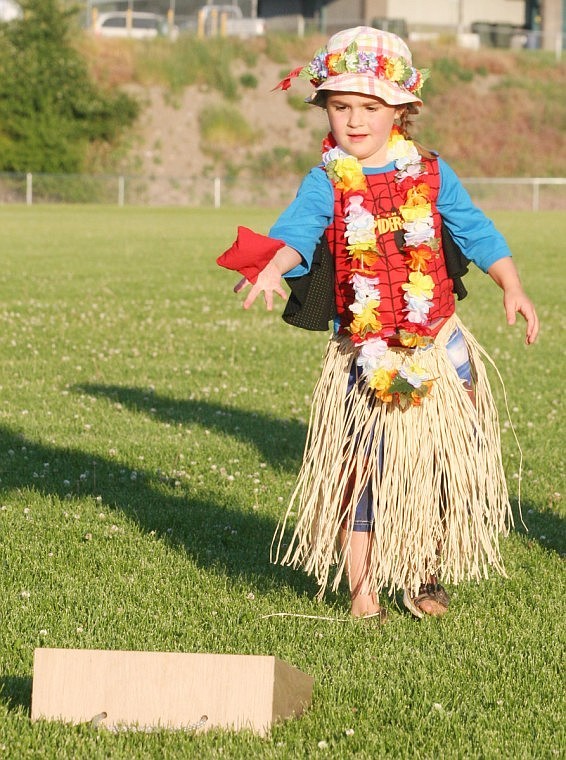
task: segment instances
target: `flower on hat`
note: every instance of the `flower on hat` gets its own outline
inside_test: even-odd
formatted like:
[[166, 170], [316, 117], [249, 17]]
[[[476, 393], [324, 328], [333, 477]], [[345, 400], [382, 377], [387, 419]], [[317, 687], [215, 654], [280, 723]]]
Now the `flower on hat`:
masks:
[[346, 64], [342, 56], [338, 54], [328, 54], [326, 58], [326, 64], [329, 75], [336, 75], [344, 72], [346, 68]]
[[406, 70], [409, 68], [407, 62], [401, 58], [390, 59], [385, 62], [385, 76], [392, 81], [397, 82], [402, 82], [406, 77]]
[[385, 79], [406, 88], [405, 81], [410, 84], [410, 92], [418, 94], [428, 75], [427, 69], [420, 71], [411, 65], [409, 61], [402, 56], [391, 57], [360, 50], [357, 43], [353, 40], [344, 51], [329, 53], [326, 47], [317, 51], [311, 61], [303, 67], [298, 76], [311, 82], [317, 88], [330, 77], [346, 73], [372, 74], [377, 77]]

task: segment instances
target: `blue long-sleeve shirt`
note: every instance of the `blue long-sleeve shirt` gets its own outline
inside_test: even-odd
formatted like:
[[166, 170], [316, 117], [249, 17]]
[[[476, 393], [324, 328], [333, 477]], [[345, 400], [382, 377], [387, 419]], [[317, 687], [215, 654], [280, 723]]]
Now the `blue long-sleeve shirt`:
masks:
[[[497, 230], [490, 219], [473, 204], [469, 195], [454, 172], [445, 161], [439, 159], [440, 186], [436, 206], [453, 238], [467, 258], [485, 272], [496, 260], [512, 255], [504, 238]], [[334, 188], [325, 171], [316, 166], [304, 178], [293, 201], [282, 213], [269, 231], [269, 236], [281, 240], [301, 254], [302, 262], [287, 273], [287, 277], [298, 277], [309, 271], [316, 246], [334, 216]], [[364, 168], [364, 173], [369, 174], [383, 173], [395, 170], [394, 163], [378, 168]]]

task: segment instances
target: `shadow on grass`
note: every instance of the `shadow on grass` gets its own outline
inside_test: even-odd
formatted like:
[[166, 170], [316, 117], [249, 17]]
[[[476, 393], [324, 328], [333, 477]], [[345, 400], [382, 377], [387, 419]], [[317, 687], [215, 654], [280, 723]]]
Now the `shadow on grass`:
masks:
[[4, 676], [0, 678], [0, 699], [7, 707], [11, 711], [17, 711], [21, 710], [29, 716], [30, 711], [32, 687], [32, 679], [28, 677], [16, 676]]
[[[172, 493], [155, 473], [137, 468], [134, 481], [131, 466], [115, 459], [96, 456], [79, 450], [40, 443], [4, 426], [0, 426], [0, 493], [29, 489], [41, 494], [65, 500], [69, 492], [74, 497], [89, 496], [101, 498], [101, 509], [120, 511], [146, 532], [150, 532], [169, 545], [186, 552], [199, 566], [267, 593], [280, 586], [293, 589], [298, 596], [314, 596], [317, 590], [313, 579], [290, 568], [270, 563], [269, 550], [276, 527], [275, 520], [255, 512], [247, 511], [233, 504], [229, 493], [201, 490], [194, 494]], [[268, 444], [279, 431], [272, 429], [278, 422], [237, 412], [231, 419], [217, 417], [218, 405], [182, 403], [152, 397], [149, 406], [158, 409], [159, 418], [197, 421], [229, 431], [239, 426], [245, 439], [255, 442], [270, 461], [279, 462], [273, 446]], [[0, 698], [12, 711], [22, 707], [29, 711], [31, 692], [30, 679], [6, 676], [0, 679]], [[136, 407], [143, 399], [142, 391], [122, 389], [121, 402]], [[292, 428], [292, 436], [297, 439], [293, 456], [289, 453], [287, 463], [295, 460], [303, 430], [297, 422]]]
[[247, 512], [233, 505], [230, 494], [208, 490], [189, 495], [167, 492], [156, 473], [137, 468], [135, 480], [131, 476], [131, 467], [116, 459], [95, 456], [76, 449], [45, 445], [29, 439], [5, 427], [0, 426], [0, 491], [29, 488], [46, 495], [54, 495], [63, 501], [70, 492], [75, 497], [87, 495], [101, 498], [101, 506], [120, 511], [139, 525], [144, 532], [152, 531], [170, 545], [183, 547], [198, 564], [263, 585], [277, 583], [295, 585], [300, 574], [270, 563], [268, 551], [277, 525], [273, 519], [255, 512]]
[[559, 515], [548, 510], [542, 510], [531, 502], [523, 502], [520, 513], [516, 501], [513, 505], [513, 513], [515, 525], [514, 529], [516, 533], [523, 536], [529, 541], [537, 542], [546, 549], [556, 552], [562, 556], [566, 556], [566, 540], [565, 521]]
[[285, 420], [273, 416], [260, 414], [213, 402], [187, 399], [178, 399], [158, 395], [147, 389], [115, 385], [82, 384], [74, 387], [74, 391], [108, 399], [115, 403], [119, 403], [130, 410], [167, 423], [196, 424], [253, 445], [260, 452], [262, 459], [275, 468], [288, 470], [296, 473], [299, 467], [306, 434], [306, 425], [296, 420]]

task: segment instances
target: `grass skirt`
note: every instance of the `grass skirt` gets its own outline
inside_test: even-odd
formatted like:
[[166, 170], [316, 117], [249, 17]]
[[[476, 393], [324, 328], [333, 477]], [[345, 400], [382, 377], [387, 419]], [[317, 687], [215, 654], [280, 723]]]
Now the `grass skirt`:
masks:
[[[512, 518], [501, 458], [498, 417], [481, 356], [487, 355], [455, 315], [444, 325], [431, 348], [418, 351], [414, 359], [437, 381], [421, 405], [402, 410], [397, 403], [382, 403], [364, 381], [356, 383], [348, 394], [348, 379], [357, 355], [349, 338], [333, 336], [329, 342], [321, 374], [314, 391], [312, 408], [303, 461], [294, 493], [285, 516], [273, 539], [272, 561], [303, 568], [316, 577], [322, 595], [328, 585], [332, 566], [336, 566], [331, 588], [336, 591], [345, 570], [355, 508], [368, 484], [371, 490], [374, 516], [369, 585], [370, 591], [405, 589], [416, 592], [428, 575], [436, 575], [448, 584], [487, 577], [489, 565], [504, 576], [505, 572], [499, 550], [499, 535], [507, 533]], [[461, 328], [470, 357], [475, 399], [473, 403], [444, 348], [455, 327]], [[297, 520], [290, 542], [284, 543], [287, 524], [291, 516]], [[390, 348], [390, 359], [398, 363], [405, 349]], [[348, 537], [341, 551], [338, 538], [343, 527]]]

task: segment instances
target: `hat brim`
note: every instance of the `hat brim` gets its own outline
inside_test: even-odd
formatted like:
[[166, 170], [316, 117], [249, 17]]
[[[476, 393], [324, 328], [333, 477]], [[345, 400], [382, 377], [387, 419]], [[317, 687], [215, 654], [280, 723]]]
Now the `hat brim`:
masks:
[[413, 103], [417, 105], [422, 105], [423, 101], [413, 93], [397, 84], [371, 75], [352, 73], [348, 73], [330, 77], [318, 87], [312, 95], [306, 99], [307, 103], [320, 106], [324, 106], [324, 100], [320, 93], [327, 91], [340, 92], [347, 92], [371, 96], [379, 98], [389, 105], [398, 106]]

